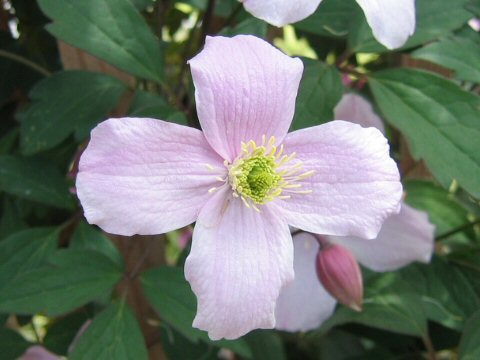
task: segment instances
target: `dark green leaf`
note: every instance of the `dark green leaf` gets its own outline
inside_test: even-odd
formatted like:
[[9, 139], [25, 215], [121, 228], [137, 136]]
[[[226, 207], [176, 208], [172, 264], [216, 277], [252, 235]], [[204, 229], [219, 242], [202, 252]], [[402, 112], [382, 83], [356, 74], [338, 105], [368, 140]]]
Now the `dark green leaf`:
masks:
[[128, 112], [130, 116], [145, 117], [155, 118], [157, 119], [174, 122], [180, 124], [185, 125], [187, 124], [187, 120], [184, 114], [173, 107], [162, 97], [160, 95], [141, 90], [136, 92]]
[[45, 263], [49, 256], [55, 252], [58, 244], [59, 228], [37, 228], [24, 230], [11, 235], [0, 243], [0, 289], [9, 284], [14, 284], [16, 280], [20, 275]]
[[433, 43], [412, 53], [412, 57], [433, 62], [455, 71], [456, 77], [462, 80], [473, 81], [479, 83], [480, 81], [480, 45], [468, 39], [453, 38]]
[[0, 294], [0, 311], [27, 314], [32, 314], [43, 312], [53, 316], [65, 313], [74, 309], [109, 292], [121, 278], [123, 274], [119, 267], [103, 254], [87, 250], [60, 250], [49, 258], [49, 264], [20, 274], [13, 283], [9, 283], [3, 288]]
[[465, 276], [458, 270], [441, 259], [435, 258], [431, 265], [424, 265], [416, 264], [405, 269], [401, 273], [403, 279], [416, 289], [417, 293], [421, 295], [424, 308], [428, 318], [450, 328], [461, 330], [467, 318], [480, 307], [480, 299], [476, 294]]
[[15, 128], [4, 135], [0, 140], [0, 155], [7, 154], [9, 154], [12, 150], [18, 137], [19, 133], [19, 129], [20, 128], [16, 127]]
[[120, 267], [124, 267], [123, 257], [119, 251], [109, 238], [100, 230], [90, 225], [83, 221], [81, 221], [77, 226], [71, 240], [70, 249], [79, 249], [96, 251], [102, 253], [108, 257]]
[[47, 333], [43, 340], [43, 345], [49, 350], [57, 354], [66, 355], [72, 342], [88, 319], [87, 312], [77, 312], [54, 321], [48, 328]]
[[0, 352], [2, 360], [17, 360], [29, 347], [33, 345], [24, 339], [21, 335], [14, 331], [6, 328], [0, 327]]
[[386, 273], [388, 274], [375, 275], [370, 278], [366, 284], [363, 311], [358, 313], [346, 307], [340, 307], [332, 317], [324, 323], [321, 329], [324, 330], [329, 329], [334, 326], [352, 322], [361, 324], [398, 333], [417, 336], [425, 336], [427, 333], [427, 320], [422, 307], [421, 299], [406, 282], [402, 280], [394, 273]]
[[15, 202], [5, 197], [3, 203], [0, 220], [0, 240], [9, 235], [10, 235], [27, 227], [27, 225], [23, 219], [21, 213], [17, 207]]
[[239, 23], [234, 27], [229, 27], [222, 30], [219, 35], [228, 36], [234, 36], [240, 34], [245, 34], [256, 35], [254, 36], [265, 38], [267, 34], [267, 25], [264, 21], [251, 17]]
[[480, 357], [480, 311], [477, 311], [469, 320], [466, 325], [463, 333], [459, 347], [459, 360], [478, 360]]
[[423, 158], [426, 162], [429, 169], [445, 188], [455, 179], [474, 196], [480, 197], [480, 124], [478, 120], [480, 116], [480, 98], [459, 88], [456, 84], [439, 76], [426, 72], [408, 69], [396, 69], [381, 72], [372, 77], [369, 82], [375, 98], [386, 119], [401, 131], [406, 137], [413, 155], [416, 159]]
[[6, 155], [0, 155], [0, 190], [13, 195], [26, 199], [57, 207], [68, 209], [72, 209], [74, 205], [66, 180], [50, 163], [36, 159], [28, 159]]
[[30, 91], [30, 96], [33, 102], [27, 109], [19, 114], [19, 118], [22, 124], [21, 133], [21, 145], [23, 152], [27, 155], [50, 149], [59, 144], [75, 131], [78, 140], [82, 140], [87, 137], [91, 129], [107, 115], [117, 104], [126, 87], [122, 82], [115, 78], [104, 74], [82, 71], [63, 71], [41, 81]]
[[[452, 31], [459, 28], [467, 22], [472, 16], [469, 12], [464, 9], [464, 6], [468, 0], [416, 0], [415, 4], [416, 10], [416, 27], [415, 32], [401, 49], [411, 48], [438, 38], [443, 35], [449, 34]], [[377, 42], [374, 38], [371, 30], [365, 19], [364, 15], [358, 11], [356, 21], [351, 22], [352, 26], [349, 33], [349, 47], [355, 52], [382, 52], [387, 50], [384, 46]]]
[[340, 74], [336, 69], [321, 62], [307, 59], [303, 59], [305, 66], [296, 102], [296, 109], [294, 119], [292, 125], [292, 130], [295, 130], [321, 124], [334, 119], [333, 112], [343, 93], [343, 87]]
[[316, 12], [311, 16], [304, 20], [293, 25], [298, 29], [320, 35], [345, 37], [348, 33], [350, 24], [352, 19], [352, 15], [357, 6], [354, 1], [323, 0]]
[[[420, 210], [426, 211], [429, 215], [429, 219], [435, 226], [436, 235], [440, 235], [459, 227], [463, 226], [469, 222], [468, 216], [468, 212], [454, 199], [453, 195], [449, 194], [446, 190], [430, 181], [415, 180], [413, 181], [408, 181], [404, 183], [404, 188], [407, 194], [406, 199], [407, 203]], [[459, 232], [452, 237], [456, 239], [468, 240], [469, 236], [464, 232]]]
[[143, 337], [138, 323], [133, 312], [123, 300], [122, 302], [110, 305], [100, 314], [96, 317], [86, 331], [80, 338], [69, 359], [74, 360], [147, 360], [148, 355]]
[[201, 360], [217, 360], [218, 358], [217, 354], [219, 349], [211, 345], [204, 342], [193, 343], [177, 331], [167, 324], [162, 324], [162, 343], [163, 349], [168, 357], [168, 359]]
[[39, 0], [39, 4], [43, 12], [54, 21], [46, 28], [56, 37], [74, 46], [82, 49], [96, 56], [129, 73], [155, 81], [163, 81], [163, 70], [162, 66], [163, 60], [158, 41], [139, 12], [130, 0], [106, 0], [102, 1], [92, 0]]
[[191, 341], [196, 343], [200, 340], [214, 345], [220, 347], [226, 347], [243, 356], [251, 357], [250, 349], [243, 339], [214, 341], [210, 340], [205, 332], [192, 327], [192, 325], [196, 310], [196, 299], [188, 283], [185, 279], [181, 268], [171, 267], [162, 267], [150, 270], [143, 274], [141, 278], [144, 291], [147, 298], [163, 319], [184, 336]]
[[244, 336], [244, 338], [248, 344], [251, 350], [252, 354], [252, 359], [259, 360], [286, 360], [287, 358], [281, 339], [274, 331], [270, 330], [256, 330], [251, 332]]

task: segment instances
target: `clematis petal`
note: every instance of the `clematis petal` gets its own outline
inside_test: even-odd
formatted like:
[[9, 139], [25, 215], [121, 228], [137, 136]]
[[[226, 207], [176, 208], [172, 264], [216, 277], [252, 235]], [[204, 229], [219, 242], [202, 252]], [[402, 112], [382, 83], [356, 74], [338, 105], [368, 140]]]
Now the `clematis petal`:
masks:
[[288, 0], [245, 0], [243, 1], [245, 9], [254, 16], [271, 24], [279, 27], [305, 19], [312, 14], [318, 7], [322, 0], [294, 0], [296, 1]]
[[189, 61], [196, 90], [195, 94], [198, 114], [202, 128], [209, 143], [223, 158], [232, 161], [241, 150], [241, 142], [255, 141], [261, 143], [262, 135], [275, 136], [280, 142], [286, 134], [293, 118], [296, 97], [303, 69], [302, 60], [290, 58], [266, 42], [253, 36], [240, 35], [232, 38], [216, 37], [208, 37], [202, 52]]
[[[164, 233], [187, 225], [195, 221], [201, 208], [210, 196], [208, 189], [214, 186], [217, 176], [225, 175], [222, 159], [210, 148], [202, 133], [198, 130], [154, 119], [138, 118], [107, 119], [92, 131], [90, 143], [81, 157], [76, 185], [78, 195], [88, 221], [98, 225], [107, 232], [123, 235]], [[219, 168], [215, 174], [205, 164]]]
[[351, 235], [375, 239], [385, 218], [399, 211], [399, 204], [402, 194], [402, 189], [396, 164], [389, 156], [389, 147], [387, 141], [376, 128], [363, 128], [358, 125], [343, 121], [333, 121], [326, 124], [293, 132], [288, 135], [284, 141], [286, 155], [296, 151], [298, 160], [303, 161], [304, 171], [314, 170], [315, 175], [301, 181], [302, 189], [313, 191], [309, 194], [293, 194], [291, 198], [276, 202], [290, 225], [314, 233], [343, 236]]
[[46, 350], [43, 346], [35, 345], [34, 346], [30, 346], [25, 352], [18, 360], [60, 360], [62, 359], [58, 356]]
[[407, 40], [415, 31], [415, 0], [356, 0], [364, 12], [368, 23], [372, 30], [374, 37], [385, 46], [390, 49], [398, 48], [404, 45]]
[[388, 271], [397, 269], [414, 261], [429, 262], [434, 249], [434, 226], [428, 221], [428, 216], [425, 212], [417, 210], [403, 203], [399, 214], [393, 215], [385, 221], [380, 232], [375, 240], [366, 240], [353, 237], [328, 237], [330, 241], [343, 245], [353, 252], [360, 263], [369, 268], [375, 271]]
[[337, 105], [334, 110], [335, 118], [347, 121], [361, 125], [363, 127], [374, 127], [380, 130], [384, 135], [385, 131], [383, 122], [379, 116], [374, 112], [371, 104], [361, 96], [353, 93], [345, 94]]
[[275, 324], [274, 310], [276, 301], [282, 286], [293, 279], [293, 248], [291, 236], [287, 224], [273, 214], [267, 206], [263, 207], [261, 213], [245, 207], [241, 200], [232, 197], [228, 186], [218, 190], [202, 210], [195, 226], [191, 251], [185, 263], [185, 275], [197, 297], [198, 302], [197, 313], [192, 326], [208, 331], [210, 338], [216, 340], [221, 338], [234, 339], [256, 328], [272, 328]]
[[295, 277], [294, 281], [286, 285], [282, 290], [278, 299], [275, 313], [276, 319], [276, 328], [281, 330], [292, 331], [308, 331], [316, 328], [324, 321], [331, 316], [335, 308], [336, 300], [328, 294], [321, 284], [316, 274], [315, 263], [319, 246], [313, 235], [306, 233], [301, 233], [293, 237], [294, 251], [294, 265]]

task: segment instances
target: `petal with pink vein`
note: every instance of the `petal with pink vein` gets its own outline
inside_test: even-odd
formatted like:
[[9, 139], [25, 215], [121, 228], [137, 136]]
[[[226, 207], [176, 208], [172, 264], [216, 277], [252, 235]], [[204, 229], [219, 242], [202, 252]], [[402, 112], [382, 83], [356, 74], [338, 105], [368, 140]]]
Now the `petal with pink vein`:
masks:
[[368, 240], [352, 237], [327, 237], [331, 241], [343, 245], [353, 252], [360, 263], [369, 268], [375, 271], [388, 271], [395, 270], [408, 264], [414, 261], [418, 261], [426, 263], [430, 261], [434, 248], [434, 226], [428, 221], [428, 216], [425, 212], [417, 210], [403, 203], [399, 214], [393, 215], [386, 220], [377, 238], [373, 240]]
[[330, 295], [326, 291], [321, 284], [316, 274], [315, 265], [316, 258], [319, 247], [317, 242], [313, 235], [306, 233], [301, 233], [293, 237], [294, 249], [294, 265], [295, 277], [294, 281], [286, 285], [282, 290], [278, 299], [275, 314], [277, 322], [275, 328], [288, 331], [308, 331], [316, 328], [324, 321], [331, 316], [335, 308], [336, 300]]
[[[158, 120], [143, 118], [121, 118], [107, 120], [96, 127], [92, 132], [91, 140], [81, 159], [76, 183], [78, 196], [81, 201], [87, 220], [108, 232], [122, 235], [145, 234], [161, 234], [185, 226], [195, 221], [201, 208], [210, 196], [208, 190], [217, 183], [216, 177], [225, 172], [222, 160], [210, 147], [201, 132], [195, 129]], [[206, 164], [217, 168], [216, 173], [209, 170]]]
[[267, 206], [263, 207], [261, 213], [245, 207], [241, 200], [232, 197], [229, 189], [226, 187], [217, 191], [202, 210], [194, 230], [191, 252], [185, 262], [185, 275], [198, 299], [197, 313], [193, 326], [208, 331], [210, 338], [214, 340], [222, 338], [234, 339], [256, 328], [272, 328], [275, 324], [275, 304], [282, 286], [293, 280], [293, 247], [289, 227]]
[[233, 161], [240, 151], [242, 142], [254, 141], [260, 144], [263, 135], [276, 137], [279, 143], [286, 134], [293, 118], [297, 93], [303, 69], [303, 65], [300, 59], [287, 56], [263, 40], [252, 36], [241, 35], [232, 38], [218, 37], [208, 37], [203, 51], [189, 61], [195, 87], [195, 95], [199, 119], [206, 138], [212, 147], [225, 159]]
[[415, 31], [415, 0], [356, 0], [364, 12], [368, 23], [372, 29], [373, 34], [376, 39], [385, 46], [390, 49], [398, 48], [404, 45], [407, 40]]
[[334, 121], [326, 124], [293, 132], [286, 137], [284, 142], [286, 153], [296, 152], [298, 160], [302, 161], [305, 171], [313, 170], [316, 174], [302, 181], [302, 189], [313, 191], [309, 194], [293, 194], [291, 198], [277, 202], [289, 225], [314, 233], [339, 236], [352, 235], [368, 238], [376, 238], [384, 220], [390, 215], [398, 212], [402, 189], [396, 164], [389, 156], [389, 146], [383, 135], [376, 128], [363, 128], [358, 125], [343, 121]]
[[322, 0], [294, 0], [296, 1], [288, 0], [244, 0], [243, 2], [246, 10], [256, 17], [276, 26], [282, 26], [302, 20], [311, 15], [318, 7]]

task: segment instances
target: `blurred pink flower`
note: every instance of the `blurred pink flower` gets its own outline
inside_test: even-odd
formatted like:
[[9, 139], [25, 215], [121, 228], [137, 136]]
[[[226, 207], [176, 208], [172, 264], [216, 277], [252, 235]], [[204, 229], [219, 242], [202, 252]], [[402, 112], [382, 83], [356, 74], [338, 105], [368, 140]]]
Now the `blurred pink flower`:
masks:
[[[356, 0], [364, 12], [368, 23], [372, 30], [375, 38], [381, 43], [389, 49], [400, 48], [415, 31], [415, 0]], [[246, 10], [256, 17], [276, 26], [282, 26], [302, 20], [313, 14], [323, 0], [242, 0]]]
[[39, 345], [35, 345], [28, 348], [27, 351], [17, 360], [60, 360], [62, 359], [58, 356], [48, 351], [43, 347]]
[[110, 119], [98, 125], [92, 132], [91, 140], [80, 161], [77, 189], [87, 220], [98, 225], [108, 232], [124, 235], [165, 233], [196, 221], [191, 250], [185, 264], [185, 275], [198, 299], [197, 314], [192, 325], [208, 332], [211, 339], [236, 338], [255, 328], [272, 328], [275, 324], [275, 304], [281, 288], [293, 279], [293, 246], [288, 224], [310, 232], [336, 235], [353, 235], [369, 238], [375, 237], [386, 217], [398, 211], [402, 190], [396, 165], [390, 157], [387, 141], [377, 129], [368, 129], [343, 121], [337, 121], [287, 134], [294, 113], [295, 101], [303, 69], [302, 61], [287, 56], [264, 41], [251, 36], [237, 36], [233, 38], [209, 37], [202, 52], [190, 61], [198, 115], [203, 131], [158, 120], [134, 118]]
[[[362, 265], [375, 271], [388, 271], [397, 269], [414, 261], [429, 262], [434, 249], [434, 226], [429, 222], [427, 213], [415, 209], [402, 202], [400, 213], [390, 216], [384, 223], [376, 239], [372, 240], [365, 240], [357, 237], [327, 236], [321, 236], [326, 244], [330, 243], [341, 245], [350, 251]], [[294, 262], [295, 280], [283, 288], [278, 300], [276, 310], [277, 328], [289, 331], [306, 331], [316, 328], [332, 314], [335, 308], [336, 300], [325, 289], [318, 280], [316, 272], [316, 261], [317, 253], [325, 251], [319, 245], [315, 234], [302, 233], [294, 237]], [[363, 126], [375, 126], [384, 131], [383, 124], [380, 118], [374, 113], [371, 105], [359, 95], [347, 94], [342, 99], [335, 109], [335, 117], [359, 123]]]

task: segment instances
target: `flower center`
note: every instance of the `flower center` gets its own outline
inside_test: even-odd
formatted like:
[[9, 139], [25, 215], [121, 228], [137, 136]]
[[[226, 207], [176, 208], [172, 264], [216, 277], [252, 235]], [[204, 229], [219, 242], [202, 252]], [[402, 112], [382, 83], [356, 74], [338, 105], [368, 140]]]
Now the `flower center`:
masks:
[[283, 155], [284, 146], [277, 147], [275, 137], [271, 137], [267, 143], [265, 135], [263, 136], [261, 145], [258, 145], [252, 140], [247, 143], [242, 143], [242, 152], [233, 163], [224, 162], [228, 170], [228, 176], [225, 180], [231, 187], [233, 191], [233, 196], [241, 198], [247, 207], [252, 207], [259, 211], [258, 205], [262, 205], [277, 198], [282, 199], [287, 199], [292, 196], [288, 193], [305, 194], [311, 193], [311, 190], [299, 190], [303, 185], [297, 181], [304, 179], [313, 175], [313, 171], [303, 172], [303, 162], [296, 160], [294, 161], [296, 154]]

